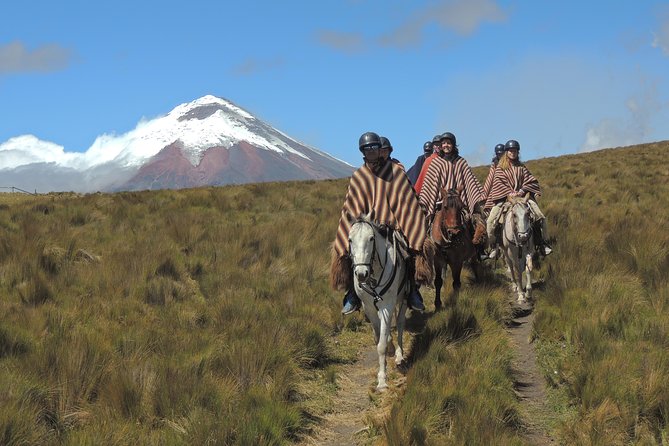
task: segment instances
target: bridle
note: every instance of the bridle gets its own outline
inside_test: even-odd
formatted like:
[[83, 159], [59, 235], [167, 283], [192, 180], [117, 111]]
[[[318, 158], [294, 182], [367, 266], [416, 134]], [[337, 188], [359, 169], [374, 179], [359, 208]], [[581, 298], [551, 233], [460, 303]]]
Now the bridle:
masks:
[[[462, 210], [456, 205], [456, 212], [460, 213], [461, 219], [459, 223], [455, 225], [442, 225], [442, 220], [436, 223], [440, 225], [441, 233], [441, 240], [435, 240], [433, 235], [434, 219], [429, 227], [429, 235], [430, 239], [438, 248], [443, 249], [451, 248], [453, 244], [459, 241], [463, 242], [459, 239], [466, 229], [462, 219]], [[439, 212], [445, 212], [446, 208], [441, 202], [437, 207], [437, 212], [434, 217], [435, 221]]]
[[[369, 274], [365, 281], [359, 281], [360, 287], [373, 297], [374, 306], [378, 310], [377, 303], [383, 299], [383, 297], [387, 292], [395, 279], [397, 270], [399, 267], [399, 260], [400, 256], [397, 247], [396, 232], [388, 227], [387, 230], [391, 234], [395, 256], [390, 276], [386, 282], [382, 284], [378, 283], [374, 273], [374, 260], [377, 260], [382, 269], [378, 275], [378, 280], [382, 279], [386, 270], [388, 252], [386, 251], [384, 260], [381, 259], [381, 254], [377, 248], [377, 243], [376, 236], [380, 229], [368, 220], [360, 219], [355, 223], [363, 223], [370, 226], [373, 235], [372, 240], [372, 252], [368, 261], [364, 262], [352, 262], [352, 267], [354, 271], [357, 266], [365, 266], [369, 267]], [[351, 248], [349, 239], [349, 257], [353, 261]]]
[[[510, 243], [518, 247], [519, 248], [523, 246], [528, 243], [532, 234], [532, 225], [530, 224], [527, 230], [521, 232], [517, 230], [518, 224], [516, 213], [513, 211], [516, 206], [528, 206], [526, 203], [520, 202], [514, 202], [510, 207], [507, 212], [511, 213], [512, 217], [513, 231], [513, 240], [508, 238], [506, 230], [503, 230], [504, 238]], [[519, 249], [518, 254], [520, 258], [521, 252]], [[520, 240], [524, 239], [524, 241]], [[529, 213], [529, 206], [528, 210]]]

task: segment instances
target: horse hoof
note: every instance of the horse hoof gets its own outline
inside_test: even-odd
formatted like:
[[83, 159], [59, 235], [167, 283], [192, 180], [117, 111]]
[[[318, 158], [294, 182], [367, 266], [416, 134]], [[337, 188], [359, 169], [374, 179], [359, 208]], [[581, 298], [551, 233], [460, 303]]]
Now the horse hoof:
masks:
[[376, 389], [377, 391], [378, 392], [382, 393], [388, 390], [388, 385], [384, 383], [383, 385], [379, 384]]

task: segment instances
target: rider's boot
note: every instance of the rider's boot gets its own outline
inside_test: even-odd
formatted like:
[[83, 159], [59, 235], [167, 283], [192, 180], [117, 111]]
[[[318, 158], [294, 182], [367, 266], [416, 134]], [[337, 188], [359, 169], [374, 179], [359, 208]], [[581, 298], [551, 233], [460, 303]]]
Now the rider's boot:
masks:
[[496, 259], [498, 255], [497, 242], [495, 234], [494, 233], [492, 234], [488, 234], [488, 237], [490, 250], [488, 254], [487, 258], [492, 260]]
[[412, 287], [409, 295], [407, 299], [407, 303], [410, 308], [415, 311], [419, 311], [420, 312], [425, 311], [425, 307], [423, 301], [423, 299], [419, 291], [419, 287], [414, 283]]
[[552, 253], [553, 249], [549, 244], [547, 238], [547, 232], [546, 227], [545, 218], [537, 222], [538, 229], [537, 234], [537, 245], [539, 253], [544, 257], [545, 257]]
[[360, 309], [361, 303], [360, 299], [353, 288], [348, 290], [343, 299], [343, 307], [341, 312], [345, 315], [350, 314]]
[[480, 244], [482, 245], [476, 245], [476, 249], [479, 260], [479, 261], [483, 261], [487, 259], [488, 257], [485, 251], [484, 244]]
[[410, 257], [407, 261], [408, 277], [410, 290], [409, 294], [407, 298], [407, 304], [412, 310], [421, 312], [425, 310], [425, 308], [422, 297], [419, 291], [419, 287], [415, 280], [415, 257]]

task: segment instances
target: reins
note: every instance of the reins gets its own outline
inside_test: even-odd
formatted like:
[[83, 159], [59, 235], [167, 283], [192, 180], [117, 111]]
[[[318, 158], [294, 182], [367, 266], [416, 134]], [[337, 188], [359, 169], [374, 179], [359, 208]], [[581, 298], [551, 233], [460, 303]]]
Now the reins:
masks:
[[[374, 252], [376, 252], [376, 258], [381, 266], [381, 270], [379, 276], [379, 281], [383, 278], [388, 262], [388, 254], [387, 249], [385, 259], [381, 263], [381, 256], [377, 246], [376, 236], [378, 232], [377, 228], [370, 222], [365, 220], [359, 220], [359, 222], [367, 224], [372, 228], [373, 234], [373, 252], [369, 262], [352, 263], [353, 270], [357, 266], [369, 266], [370, 270], [369, 276], [367, 280], [359, 283], [361, 288], [373, 297], [373, 303], [378, 312], [377, 302], [381, 301], [392, 285], [395, 279], [397, 270], [399, 267], [399, 255], [397, 245], [397, 232], [392, 229], [392, 242], [395, 255], [393, 262], [390, 276], [386, 282], [382, 285], [375, 282], [373, 265], [374, 261]], [[384, 242], [388, 241], [388, 237], [384, 237]], [[382, 288], [378, 292], [377, 288]], [[405, 286], [403, 281], [402, 286]]]
[[[532, 232], [532, 225], [530, 225], [529, 229], [521, 233], [516, 230], [517, 226], [517, 218], [513, 210], [514, 207], [522, 203], [513, 203], [507, 212], [510, 212], [512, 217], [513, 222], [513, 240], [508, 238], [506, 228], [502, 232], [505, 239], [510, 243], [514, 245], [519, 248], [523, 246], [528, 243]], [[527, 234], [528, 238], [526, 242], [520, 242], [518, 239], [519, 235], [524, 235]], [[519, 259], [522, 255], [520, 248], [518, 252]]]

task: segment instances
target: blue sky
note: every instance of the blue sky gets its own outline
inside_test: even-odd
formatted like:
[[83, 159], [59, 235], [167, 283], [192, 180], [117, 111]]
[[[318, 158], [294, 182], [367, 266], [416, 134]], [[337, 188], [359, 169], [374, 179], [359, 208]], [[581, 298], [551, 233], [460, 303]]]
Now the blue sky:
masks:
[[423, 142], [447, 130], [457, 135], [461, 153], [473, 166], [489, 162], [495, 144], [512, 138], [520, 141], [523, 160], [669, 139], [669, 2], [569, 1], [554, 2], [474, 0], [439, 1], [357, 0], [220, 2], [204, 0], [83, 2], [41, 1], [3, 3], [0, 30], [0, 145], [12, 137], [27, 134], [61, 145], [69, 152], [86, 151], [101, 134], [122, 134], [134, 129], [140, 120], [168, 113], [173, 107], [210, 93], [230, 100], [287, 134], [355, 165], [361, 164], [356, 142], [360, 134], [370, 129], [391, 138], [395, 156], [409, 166], [421, 152]]

